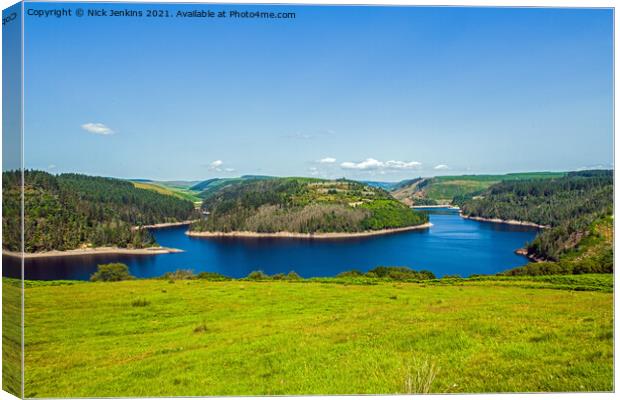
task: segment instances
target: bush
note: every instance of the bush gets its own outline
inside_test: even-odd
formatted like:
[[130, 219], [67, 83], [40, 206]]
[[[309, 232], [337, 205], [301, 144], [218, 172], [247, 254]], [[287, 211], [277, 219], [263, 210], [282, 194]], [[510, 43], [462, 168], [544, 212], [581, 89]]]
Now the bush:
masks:
[[295, 272], [291, 270], [288, 274], [278, 273], [270, 276], [261, 271], [253, 271], [244, 279], [249, 280], [259, 281], [270, 280], [278, 281], [295, 280], [301, 280], [302, 278]]
[[221, 274], [213, 272], [200, 272], [196, 277], [199, 279], [203, 280], [214, 281], [228, 281], [232, 279], [222, 274]]
[[396, 280], [427, 280], [436, 278], [434, 274], [430, 271], [425, 270], [419, 271], [413, 270], [407, 267], [392, 267], [380, 266], [371, 270], [367, 275], [368, 276], [372, 275], [380, 278], [386, 278]]
[[167, 279], [171, 281], [180, 280], [187, 280], [196, 279], [196, 275], [194, 275], [193, 271], [188, 269], [178, 269], [178, 270], [164, 274], [161, 278], [163, 279]]
[[361, 271], [357, 270], [348, 270], [350, 271], [345, 271], [338, 274], [337, 277], [360, 277], [364, 275]]
[[302, 279], [295, 271], [291, 271], [286, 275], [287, 280], [300, 280]]
[[498, 274], [508, 276], [529, 276], [552, 275], [571, 275], [597, 273], [613, 273], [613, 254], [611, 249], [598, 255], [592, 257], [588, 257], [576, 260], [562, 260], [558, 262], [536, 262], [530, 263], [522, 267], [515, 268]]
[[253, 280], [257, 281], [260, 280], [265, 280], [269, 279], [269, 276], [261, 271], [253, 271], [245, 278], [249, 280]]
[[90, 280], [94, 282], [99, 281], [112, 282], [117, 281], [121, 281], [134, 279], [134, 277], [129, 274], [128, 266], [122, 263], [112, 263], [108, 264], [104, 264], [98, 265], [98, 271], [91, 275]]

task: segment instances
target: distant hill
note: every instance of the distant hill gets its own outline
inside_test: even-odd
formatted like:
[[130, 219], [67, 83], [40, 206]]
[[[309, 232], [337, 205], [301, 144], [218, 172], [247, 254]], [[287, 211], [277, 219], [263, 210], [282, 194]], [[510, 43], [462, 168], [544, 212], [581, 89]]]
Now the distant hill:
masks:
[[196, 180], [194, 181], [176, 180], [173, 180], [169, 181], [156, 181], [156, 182], [165, 186], [179, 188], [184, 189], [188, 189], [188, 190], [193, 186], [200, 182], [200, 181]]
[[269, 176], [255, 175], [246, 175], [236, 178], [213, 178], [198, 183], [190, 187], [189, 190], [197, 192], [199, 197], [203, 199], [207, 198], [219, 190], [225, 187], [237, 185], [247, 181], [271, 179]]
[[[133, 183], [123, 180], [74, 174], [52, 175], [42, 171], [24, 171], [25, 252], [74, 249], [84, 246], [113, 246], [138, 248], [148, 246], [154, 243], [147, 230], [133, 230], [133, 226], [182, 221], [191, 218], [195, 212], [192, 202], [148, 190], [136, 188]], [[20, 248], [20, 175], [17, 171], [3, 172], [3, 248], [17, 252]]]
[[490, 187], [492, 185], [504, 181], [558, 178], [567, 174], [563, 172], [533, 172], [529, 173], [513, 173], [501, 175], [472, 175], [450, 176], [442, 176], [427, 178], [418, 178], [407, 181], [402, 181], [391, 190], [392, 195], [399, 200], [409, 205], [421, 205], [452, 204], [467, 196], [475, 196]]
[[360, 182], [367, 185], [374, 187], [383, 189], [387, 191], [389, 191], [396, 187], [399, 183], [400, 182], [391, 182], [371, 181], [358, 181]]
[[201, 200], [198, 196], [198, 193], [187, 188], [186, 186], [176, 185], [166, 182], [161, 182], [142, 180], [132, 180], [134, 186], [141, 189], [151, 190], [161, 194], [172, 196], [182, 199], [194, 202], [195, 203], [201, 202]]
[[206, 189], [209, 185], [215, 182], [222, 180], [223, 179], [217, 178], [214, 178], [202, 181], [201, 181], [191, 186], [189, 189], [194, 191], [199, 192]]
[[215, 231], [219, 232], [246, 231], [264, 233], [283, 232], [308, 233], [355, 232], [412, 226], [422, 224], [428, 221], [427, 215], [415, 212], [396, 200], [385, 190], [357, 182], [345, 180], [334, 181], [310, 178], [272, 178], [268, 179], [248, 179], [223, 186], [205, 198], [202, 208], [210, 213], [206, 219], [192, 225], [191, 229], [195, 231]]

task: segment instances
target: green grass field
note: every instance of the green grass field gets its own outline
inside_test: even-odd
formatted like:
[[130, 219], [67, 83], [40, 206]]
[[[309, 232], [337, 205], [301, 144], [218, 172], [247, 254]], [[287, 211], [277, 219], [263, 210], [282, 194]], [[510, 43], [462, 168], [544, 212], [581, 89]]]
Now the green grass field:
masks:
[[161, 194], [173, 196], [196, 203], [201, 202], [201, 199], [196, 195], [199, 193], [187, 189], [173, 186], [165, 185], [161, 183], [145, 182], [138, 182], [134, 181], [133, 184], [136, 188], [144, 189], [154, 191]]
[[[114, 283], [64, 282], [30, 282], [26, 285], [25, 366], [26, 397], [62, 397], [319, 394], [448, 392], [613, 391], [613, 275], [587, 275], [566, 277], [514, 277], [434, 280], [420, 283], [335, 279], [260, 282], [242, 281], [213, 282], [202, 280], [139, 280]], [[4, 289], [8, 296], [18, 290], [5, 279]]]

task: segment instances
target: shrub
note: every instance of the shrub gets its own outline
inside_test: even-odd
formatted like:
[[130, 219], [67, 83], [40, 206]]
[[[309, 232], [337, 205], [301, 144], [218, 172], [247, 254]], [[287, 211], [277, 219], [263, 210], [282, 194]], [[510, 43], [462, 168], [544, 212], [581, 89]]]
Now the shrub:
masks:
[[338, 274], [337, 277], [360, 277], [364, 275], [361, 271], [357, 270], [348, 270], [350, 271], [345, 271]]
[[435, 275], [431, 271], [423, 270], [418, 272], [407, 267], [392, 267], [380, 266], [369, 271], [369, 275], [371, 272], [375, 276], [381, 278], [386, 278], [396, 280], [424, 280], [435, 279]]
[[302, 279], [295, 271], [291, 271], [287, 274], [286, 278], [289, 280], [300, 280]]
[[169, 281], [182, 280], [187, 280], [196, 279], [196, 275], [194, 275], [193, 271], [188, 269], [179, 269], [173, 272], [168, 272], [162, 276], [162, 279], [168, 279]]
[[251, 280], [265, 280], [269, 279], [269, 276], [262, 271], [258, 270], [260, 271], [252, 271], [246, 278], [246, 279]]
[[91, 275], [90, 280], [94, 282], [99, 281], [103, 281], [108, 282], [128, 280], [134, 279], [134, 277], [129, 274], [128, 266], [122, 263], [111, 263], [109, 264], [104, 264], [98, 265], [98, 269], [95, 273]]
[[197, 276], [198, 279], [212, 281], [228, 281], [232, 279], [228, 277], [219, 273], [211, 272], [200, 272]]

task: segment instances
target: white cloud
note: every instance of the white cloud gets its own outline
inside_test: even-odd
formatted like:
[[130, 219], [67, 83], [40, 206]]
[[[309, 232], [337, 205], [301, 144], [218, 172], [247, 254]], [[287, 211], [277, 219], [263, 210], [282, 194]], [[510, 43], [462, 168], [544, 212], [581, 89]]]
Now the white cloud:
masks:
[[332, 164], [336, 162], [337, 160], [335, 158], [331, 157], [327, 157], [320, 159], [318, 162], [322, 164]]
[[214, 169], [217, 168], [218, 168], [223, 165], [223, 161], [221, 160], [215, 160], [209, 164], [209, 167]]
[[449, 168], [449, 166], [445, 164], [439, 164], [434, 167], [435, 170], [448, 170]]
[[55, 164], [52, 164], [48, 165], [47, 169], [50, 170], [52, 170], [56, 168], [56, 165]]
[[212, 171], [221, 172], [223, 171], [228, 172], [233, 172], [234, 170], [235, 169], [229, 167], [225, 168], [223, 168], [224, 162], [221, 160], [217, 160], [213, 161], [207, 165], [208, 170]]
[[102, 123], [84, 123], [86, 124], [81, 125], [82, 129], [86, 130], [86, 131], [94, 134], [103, 135], [110, 135], [114, 133], [114, 131]]
[[340, 164], [342, 168], [346, 169], [369, 170], [373, 170], [378, 169], [384, 166], [384, 163], [373, 158], [369, 158], [365, 160], [360, 162], [344, 162]]
[[422, 164], [416, 161], [405, 161], [391, 160], [383, 162], [373, 158], [369, 158], [360, 162], [344, 162], [339, 165], [344, 169], [361, 170], [373, 171], [377, 170], [381, 171], [392, 170], [411, 170], [420, 168]]
[[414, 161], [407, 162], [390, 160], [385, 163], [387, 169], [402, 169], [407, 170], [416, 169], [420, 168], [422, 164], [420, 162]]

